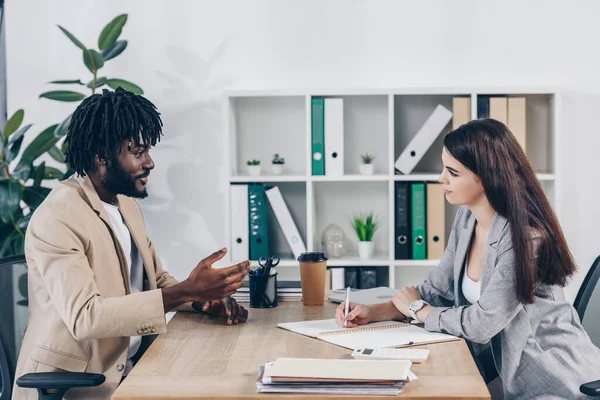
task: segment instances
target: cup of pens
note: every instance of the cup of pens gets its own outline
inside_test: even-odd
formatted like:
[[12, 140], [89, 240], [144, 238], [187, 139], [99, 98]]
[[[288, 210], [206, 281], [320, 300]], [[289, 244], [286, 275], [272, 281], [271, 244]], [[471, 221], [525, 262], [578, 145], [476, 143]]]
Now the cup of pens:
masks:
[[274, 268], [279, 264], [279, 257], [275, 255], [271, 257], [261, 257], [259, 260], [259, 268], [252, 270], [249, 274], [250, 304], [250, 308], [272, 308], [277, 306], [277, 273]]

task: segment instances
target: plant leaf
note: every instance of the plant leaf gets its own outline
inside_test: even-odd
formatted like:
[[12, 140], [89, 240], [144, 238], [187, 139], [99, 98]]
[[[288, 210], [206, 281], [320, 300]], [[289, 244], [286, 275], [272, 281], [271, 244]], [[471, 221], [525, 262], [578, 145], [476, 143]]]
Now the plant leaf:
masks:
[[70, 125], [72, 117], [73, 114], [71, 114], [61, 122], [56, 128], [53, 135], [59, 138], [65, 137], [68, 132], [68, 129]]
[[43, 178], [45, 180], [59, 179], [60, 181], [63, 177], [65, 173], [56, 168], [46, 166], [44, 171]]
[[21, 108], [15, 112], [7, 122], [4, 128], [4, 135], [7, 140], [20, 126], [23, 120], [24, 116], [24, 112]]
[[23, 238], [19, 232], [11, 225], [6, 225], [11, 229], [5, 238], [2, 238], [2, 245], [0, 248], [0, 257], [4, 257], [23, 253]]
[[33, 187], [37, 188], [40, 187], [42, 180], [44, 176], [45, 168], [45, 162], [44, 160], [35, 170]]
[[24, 151], [14, 173], [18, 174], [19, 178], [24, 180], [28, 179], [31, 171], [31, 166], [36, 159], [47, 151], [57, 143], [59, 139], [53, 133], [57, 126], [58, 125], [52, 125], [40, 133], [27, 147]]
[[84, 94], [78, 92], [70, 91], [51, 91], [43, 93], [38, 97], [43, 98], [47, 98], [53, 100], [61, 101], [66, 102], [74, 102], [82, 100], [86, 97]]
[[11, 141], [4, 150], [4, 156], [7, 163], [8, 164], [9, 164], [15, 159], [19, 152], [24, 138], [22, 135], [21, 137], [16, 140]]
[[[106, 84], [107, 78], [105, 77], [100, 77], [96, 79], [96, 88], [98, 88]], [[89, 88], [93, 88], [94, 82], [94, 80], [91, 80], [85, 85]]]
[[86, 66], [92, 73], [96, 73], [99, 69], [103, 67], [104, 63], [104, 60], [101, 54], [96, 51], [92, 49], [87, 49], [83, 51], [83, 59]]
[[23, 194], [23, 187], [16, 179], [5, 179], [0, 181], [0, 220], [5, 223], [11, 222], [13, 214], [20, 208], [20, 204]]
[[104, 50], [108, 48], [114, 44], [120, 35], [125, 24], [127, 20], [127, 14], [123, 14], [116, 17], [109, 23], [105, 26], [100, 35], [98, 41], [98, 46], [100, 50]]
[[107, 82], [108, 86], [114, 89], [121, 87], [124, 89], [136, 94], [143, 94], [143, 90], [138, 86], [128, 81], [121, 79], [115, 78], [111, 78], [113, 79], [108, 79]]
[[27, 229], [28, 225], [33, 213], [30, 212], [30, 213], [25, 216], [18, 221], [17, 224], [18, 228], [24, 231]]
[[77, 79], [79, 80], [58, 80], [49, 82], [49, 83], [54, 84], [76, 84], [83, 85], [83, 81], [82, 83], [81, 80]]
[[51, 189], [40, 186], [41, 187], [26, 187], [23, 193], [23, 200], [32, 210], [32, 211], [40, 205], [49, 193], [50, 193]]
[[20, 128], [16, 133], [12, 134], [10, 138], [9, 139], [9, 143], [14, 142], [18, 140], [23, 138], [23, 137], [27, 131], [32, 125], [31, 123]]
[[[61, 163], [65, 163], [65, 156], [62, 151], [58, 147], [54, 146], [48, 150], [49, 155], [56, 161]], [[49, 167], [45, 168], [48, 169]]]
[[67, 30], [61, 26], [59, 24], [58, 26], [65, 35], [78, 47], [83, 50], [87, 49], [86, 48], [86, 46], [81, 42], [73, 35]]
[[128, 44], [127, 40], [120, 40], [118, 41], [117, 41], [111, 46], [102, 51], [102, 55], [105, 61], [107, 61], [113, 58], [114, 58], [123, 52], [126, 48]]

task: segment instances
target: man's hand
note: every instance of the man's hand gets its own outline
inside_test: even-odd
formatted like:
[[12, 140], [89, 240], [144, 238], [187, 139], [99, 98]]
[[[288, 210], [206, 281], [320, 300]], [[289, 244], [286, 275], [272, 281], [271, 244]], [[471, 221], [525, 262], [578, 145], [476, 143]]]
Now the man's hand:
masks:
[[345, 327], [351, 328], [360, 325], [368, 324], [370, 321], [370, 314], [371, 308], [368, 306], [351, 303], [349, 305], [349, 311], [347, 316], [344, 315], [345, 311], [345, 303], [343, 302], [336, 308], [336, 312], [335, 317], [336, 321], [339, 325], [344, 326], [344, 322], [346, 321]]
[[189, 292], [191, 300], [195, 302], [205, 302], [227, 298], [241, 288], [245, 277], [250, 270], [250, 261], [245, 261], [229, 267], [216, 269], [211, 265], [224, 257], [227, 252], [226, 247], [212, 254], [198, 263], [185, 282]]
[[244, 307], [238, 304], [236, 300], [230, 297], [228, 297], [220, 300], [204, 302], [205, 303], [192, 303], [192, 307], [197, 311], [205, 313], [213, 316], [222, 317], [227, 317], [227, 324], [230, 325], [247, 322], [248, 311], [244, 309]]
[[398, 291], [391, 301], [397, 309], [399, 311], [406, 316], [410, 315], [409, 311], [409, 307], [412, 302], [421, 299], [420, 294], [414, 286], [405, 287]]

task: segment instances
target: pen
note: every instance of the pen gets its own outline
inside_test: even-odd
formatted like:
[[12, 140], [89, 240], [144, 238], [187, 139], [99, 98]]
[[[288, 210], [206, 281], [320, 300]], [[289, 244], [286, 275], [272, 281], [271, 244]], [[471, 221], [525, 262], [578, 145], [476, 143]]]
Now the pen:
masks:
[[349, 312], [350, 293], [350, 287], [347, 287], [345, 301], [345, 315], [344, 326], [348, 325], [346, 319]]

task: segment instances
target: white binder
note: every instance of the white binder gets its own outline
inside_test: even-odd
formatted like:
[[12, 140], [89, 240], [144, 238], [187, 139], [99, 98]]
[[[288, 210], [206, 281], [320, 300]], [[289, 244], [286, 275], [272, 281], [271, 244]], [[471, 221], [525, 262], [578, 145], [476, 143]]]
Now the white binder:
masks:
[[231, 205], [230, 226], [231, 239], [230, 248], [230, 256], [232, 261], [237, 262], [243, 261], [249, 259], [249, 224], [248, 201], [248, 185], [230, 185], [230, 207]]
[[344, 126], [343, 103], [343, 99], [337, 98], [325, 98], [325, 105], [324, 131], [326, 156], [325, 161], [325, 172], [327, 176], [340, 176], [344, 175]]
[[302, 253], [306, 252], [306, 248], [304, 243], [293, 220], [288, 208], [284, 201], [279, 188], [276, 186], [266, 191], [266, 195], [274, 213], [287, 241], [290, 246], [295, 258], [297, 258]]
[[432, 144], [452, 118], [452, 112], [443, 106], [439, 104], [428, 118], [396, 161], [395, 168], [404, 174], [409, 174], [415, 167]]

